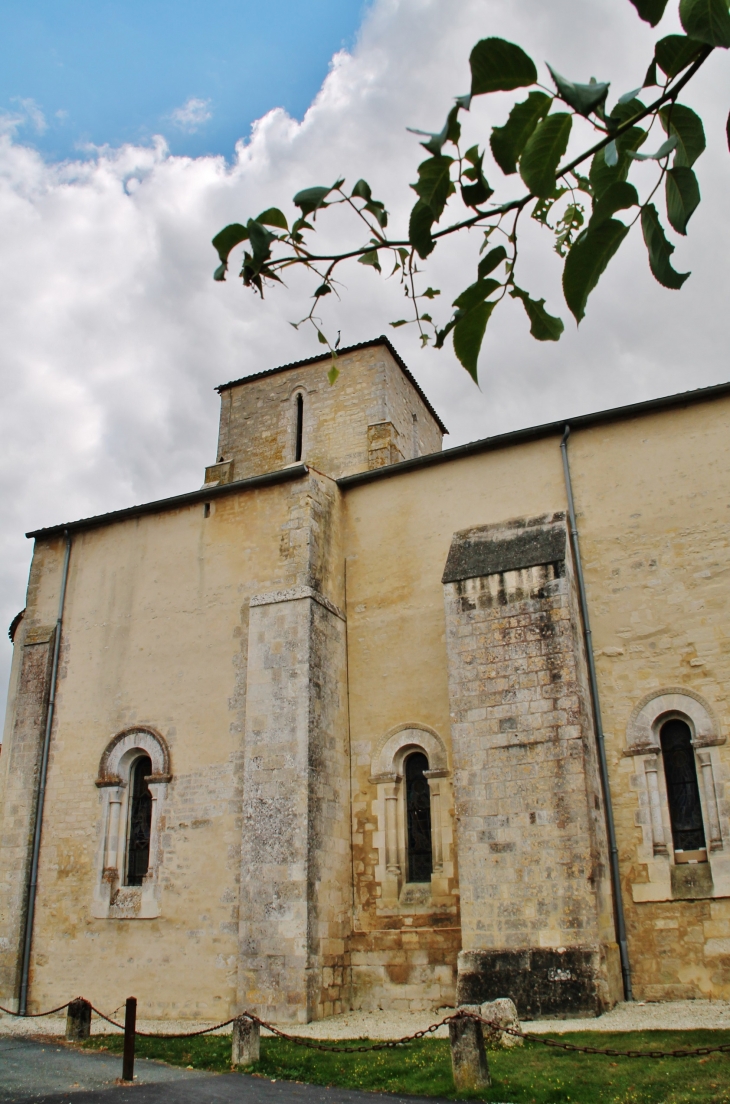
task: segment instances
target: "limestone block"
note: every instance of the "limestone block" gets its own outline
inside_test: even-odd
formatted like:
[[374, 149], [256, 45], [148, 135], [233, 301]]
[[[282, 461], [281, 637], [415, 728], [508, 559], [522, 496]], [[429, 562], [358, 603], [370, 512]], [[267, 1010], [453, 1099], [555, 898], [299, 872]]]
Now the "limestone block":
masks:
[[67, 1041], [79, 1041], [89, 1038], [90, 1034], [91, 1016], [92, 1009], [90, 1003], [79, 997], [68, 1004], [65, 1037]]
[[233, 1027], [231, 1064], [235, 1066], [249, 1066], [259, 1061], [260, 1055], [260, 1025], [244, 1016], [240, 1016], [234, 1020]]
[[[449, 1023], [449, 1031], [453, 1078], [457, 1091], [468, 1091], [490, 1086], [491, 1080], [484, 1043], [482, 1024], [475, 1020], [464, 1018]], [[461, 1008], [479, 1013], [480, 1006], [461, 1006]]]
[[492, 1001], [484, 1002], [480, 1007], [481, 1016], [498, 1026], [492, 1028], [482, 1025], [485, 1038], [485, 1045], [491, 1049], [510, 1048], [514, 1046], [523, 1045], [524, 1040], [519, 1036], [510, 1033], [504, 1029], [520, 1029], [520, 1023], [516, 1006], [510, 998], [499, 998]]

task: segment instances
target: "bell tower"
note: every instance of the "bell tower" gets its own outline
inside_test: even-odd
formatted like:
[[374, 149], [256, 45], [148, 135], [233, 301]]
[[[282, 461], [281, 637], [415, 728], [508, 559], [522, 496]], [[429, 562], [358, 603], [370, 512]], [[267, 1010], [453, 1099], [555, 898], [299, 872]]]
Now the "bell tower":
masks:
[[219, 386], [221, 413], [216, 463], [206, 468], [206, 485], [217, 485], [275, 471], [301, 461], [334, 478], [382, 466], [441, 450], [445, 427], [388, 339], [383, 336], [342, 350], [337, 357], [338, 379], [333, 383], [328, 382], [333, 358], [328, 354], [271, 369]]

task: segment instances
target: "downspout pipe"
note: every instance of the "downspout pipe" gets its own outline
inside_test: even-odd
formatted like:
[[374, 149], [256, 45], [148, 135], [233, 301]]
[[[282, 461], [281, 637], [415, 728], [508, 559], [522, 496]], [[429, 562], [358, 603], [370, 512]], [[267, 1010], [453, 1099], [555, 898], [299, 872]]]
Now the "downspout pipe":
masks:
[[65, 529], [65, 549], [57, 620], [55, 629], [50, 689], [39, 777], [33, 834], [33, 845], [23, 942], [22, 967], [19, 1000], [19, 1015], [27, 1015], [28, 987], [37, 887], [38, 870], [51, 734], [53, 725], [62, 627], [71, 548], [71, 534]]
[[633, 996], [619, 867], [619, 861], [612, 801], [609, 782], [604, 734], [587, 598], [581, 558], [568, 454], [568, 442], [570, 435], [570, 425], [566, 424], [560, 446], [561, 450], [569, 516], [570, 534], [577, 579], [584, 633], [600, 773], [604, 804], [614, 911], [615, 930], [619, 949], [625, 1001], [633, 1001]]

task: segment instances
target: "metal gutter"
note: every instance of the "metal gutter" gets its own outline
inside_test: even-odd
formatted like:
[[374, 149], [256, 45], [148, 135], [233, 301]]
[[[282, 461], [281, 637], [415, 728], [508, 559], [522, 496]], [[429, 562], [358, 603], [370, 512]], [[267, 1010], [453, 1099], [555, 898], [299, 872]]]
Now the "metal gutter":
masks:
[[571, 431], [571, 425], [566, 423], [560, 445], [568, 506], [571, 541], [575, 564], [584, 633], [601, 782], [603, 793], [610, 868], [616, 937], [619, 948], [625, 1000], [632, 1001], [633, 995], [619, 867], [619, 860], [605, 746], [605, 742], [587, 597], [582, 565], [567, 446]]
[[[401, 462], [339, 478], [336, 482], [341, 488], [349, 488], [431, 467], [459, 459], [562, 434], [566, 421], [560, 420], [497, 435]], [[730, 382], [579, 416], [568, 421], [573, 428], [584, 428], [637, 418], [650, 414], [693, 405], [719, 398], [730, 396]]]
[[200, 502], [204, 502], [233, 493], [262, 488], [299, 479], [308, 474], [309, 468], [303, 463], [286, 467], [277, 471], [255, 476], [225, 484], [135, 506], [88, 518], [31, 531], [24, 534], [29, 538], [42, 538], [62, 533], [96, 528], [145, 515], [170, 511]]
[[55, 631], [49, 701], [47, 711], [35, 813], [33, 836], [33, 845], [22, 953], [22, 962], [19, 1001], [19, 1015], [26, 1016], [27, 1006], [28, 984], [36, 899], [38, 870], [50, 743], [55, 710], [55, 704], [61, 636], [72, 539], [70, 533], [65, 531], [65, 550], [57, 621]]

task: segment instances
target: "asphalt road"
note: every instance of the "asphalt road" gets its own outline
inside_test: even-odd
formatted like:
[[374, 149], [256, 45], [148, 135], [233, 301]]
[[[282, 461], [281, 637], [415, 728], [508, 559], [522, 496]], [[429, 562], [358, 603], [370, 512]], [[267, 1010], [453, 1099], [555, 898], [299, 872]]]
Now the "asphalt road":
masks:
[[121, 1057], [97, 1052], [87, 1052], [65, 1047], [49, 1037], [45, 1041], [7, 1036], [0, 1038], [0, 1104], [155, 1104], [303, 1104], [443, 1104], [434, 1098], [404, 1097], [270, 1080], [236, 1073], [218, 1074], [190, 1071], [143, 1059], [135, 1061], [135, 1085], [116, 1085], [121, 1073]]

